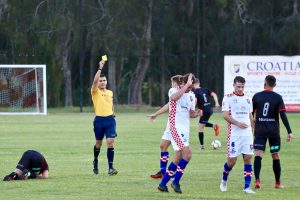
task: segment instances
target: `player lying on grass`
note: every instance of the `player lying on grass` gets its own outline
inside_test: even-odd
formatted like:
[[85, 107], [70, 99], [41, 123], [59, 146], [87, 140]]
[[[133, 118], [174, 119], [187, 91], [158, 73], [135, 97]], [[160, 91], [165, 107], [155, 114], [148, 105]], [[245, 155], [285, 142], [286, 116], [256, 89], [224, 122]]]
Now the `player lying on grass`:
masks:
[[23, 180], [36, 178], [39, 179], [44, 179], [48, 178], [49, 170], [49, 168], [46, 160], [42, 154], [36, 151], [32, 150], [27, 150], [29, 151], [24, 152], [21, 158], [16, 167], [15, 171], [4, 177], [3, 181]]

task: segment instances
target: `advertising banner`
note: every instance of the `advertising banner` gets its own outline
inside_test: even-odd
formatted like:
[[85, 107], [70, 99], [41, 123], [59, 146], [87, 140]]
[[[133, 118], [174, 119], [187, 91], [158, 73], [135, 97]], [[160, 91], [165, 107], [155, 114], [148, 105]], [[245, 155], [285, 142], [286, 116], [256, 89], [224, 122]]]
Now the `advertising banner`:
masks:
[[224, 56], [224, 94], [233, 93], [233, 80], [235, 76], [243, 76], [246, 80], [245, 88], [244, 92], [251, 97], [257, 92], [264, 90], [264, 80], [265, 76], [269, 75], [273, 75], [277, 78], [277, 83], [274, 91], [280, 94], [283, 98], [287, 111], [292, 112], [300, 112], [300, 56], [232, 56]]

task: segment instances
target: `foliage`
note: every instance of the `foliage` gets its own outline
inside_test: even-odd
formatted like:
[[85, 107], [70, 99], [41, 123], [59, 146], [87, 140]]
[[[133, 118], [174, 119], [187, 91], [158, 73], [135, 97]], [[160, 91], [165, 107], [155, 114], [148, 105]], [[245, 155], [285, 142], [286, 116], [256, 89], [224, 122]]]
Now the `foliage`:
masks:
[[[5, 64], [32, 64], [41, 63], [47, 65], [48, 79], [48, 101], [50, 107], [63, 106], [66, 98], [73, 98], [65, 95], [66, 84], [71, 84], [74, 91], [73, 97], [76, 107], [79, 103], [80, 91], [89, 91], [92, 79], [90, 73], [97, 68], [97, 64], [101, 55], [106, 54], [116, 61], [116, 69], [112, 77], [115, 81], [117, 102], [121, 104], [127, 104], [132, 92], [128, 86], [142, 54], [141, 48], [144, 23], [144, 17], [147, 1], [131, 0], [101, 0], [97, 1], [79, 0], [41, 0], [25, 1], [12, 0], [0, 2], [0, 63]], [[298, 0], [281, 1], [267, 0], [263, 1], [253, 0], [182, 0], [178, 1], [170, 0], [156, 0], [153, 5], [152, 18], [150, 65], [142, 84], [143, 86], [151, 76], [152, 84], [143, 89], [143, 103], [152, 102], [153, 105], [161, 105], [162, 91], [169, 86], [169, 79], [171, 75], [193, 72], [201, 81], [202, 85], [217, 91], [221, 96], [223, 92], [223, 63], [224, 55], [294, 55], [299, 53], [299, 25], [300, 18]], [[70, 51], [67, 67], [62, 65], [63, 49]], [[79, 63], [83, 59], [83, 89], [80, 88], [80, 72]], [[91, 105], [89, 92], [84, 92], [84, 105]], [[65, 82], [66, 78], [64, 73], [67, 69], [71, 70], [71, 82]], [[152, 101], [148, 100], [149, 90], [153, 90]], [[64, 46], [64, 42], [68, 41], [66, 36], [70, 36], [69, 46]], [[163, 85], [157, 86], [162, 79], [166, 80]], [[104, 73], [109, 74], [110, 70], [106, 66]], [[80, 40], [84, 37], [83, 46]]]

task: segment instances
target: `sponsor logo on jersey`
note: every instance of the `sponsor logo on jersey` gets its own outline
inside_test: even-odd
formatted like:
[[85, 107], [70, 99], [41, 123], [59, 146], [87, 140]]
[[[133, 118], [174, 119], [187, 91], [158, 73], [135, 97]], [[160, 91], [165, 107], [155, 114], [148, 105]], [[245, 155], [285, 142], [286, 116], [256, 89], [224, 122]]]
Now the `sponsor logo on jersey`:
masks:
[[263, 121], [267, 122], [272, 121], [277, 121], [275, 119], [269, 118], [258, 118], [258, 121], [265, 122]]

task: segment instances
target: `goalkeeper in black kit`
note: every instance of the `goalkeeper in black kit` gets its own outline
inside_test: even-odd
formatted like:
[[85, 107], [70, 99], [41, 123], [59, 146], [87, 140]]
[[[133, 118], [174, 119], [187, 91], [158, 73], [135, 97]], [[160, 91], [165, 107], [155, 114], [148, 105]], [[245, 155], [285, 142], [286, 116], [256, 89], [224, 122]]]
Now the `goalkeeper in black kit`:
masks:
[[273, 75], [269, 75], [265, 77], [264, 87], [264, 91], [256, 93], [253, 97], [253, 112], [255, 116], [254, 142], [254, 146], [255, 156], [254, 163], [255, 187], [258, 190], [261, 186], [260, 172], [261, 168], [261, 161], [264, 154], [266, 148], [266, 144], [267, 140], [268, 140], [273, 161], [273, 169], [275, 177], [275, 188], [279, 189], [283, 188], [283, 186], [280, 179], [281, 175], [281, 169], [279, 153], [281, 145], [280, 133], [279, 122], [279, 114], [287, 132], [287, 141], [290, 142], [293, 138], [292, 132], [286, 115], [284, 102], [281, 96], [273, 90], [276, 85], [276, 79]]
[[15, 171], [4, 177], [3, 181], [23, 180], [36, 178], [39, 179], [44, 179], [48, 178], [49, 170], [49, 168], [46, 160], [42, 154], [36, 151], [32, 150], [27, 150], [29, 151], [24, 152], [21, 158], [16, 167]]

